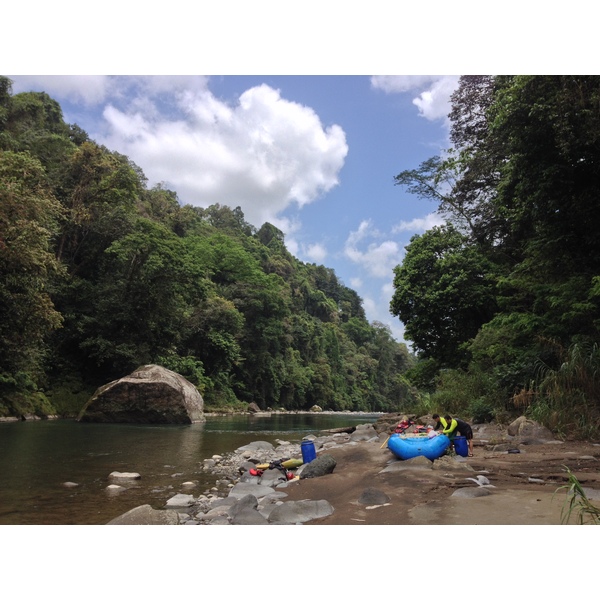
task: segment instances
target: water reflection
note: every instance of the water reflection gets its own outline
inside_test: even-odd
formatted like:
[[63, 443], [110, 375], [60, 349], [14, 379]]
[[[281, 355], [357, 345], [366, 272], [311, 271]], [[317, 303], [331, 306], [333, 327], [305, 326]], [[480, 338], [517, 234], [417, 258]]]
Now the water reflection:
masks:
[[[348, 414], [328, 415], [286, 415], [276, 414], [271, 416], [247, 415], [208, 417], [206, 422], [189, 425], [141, 425], [78, 423], [70, 420], [9, 423], [0, 423], [0, 524], [102, 524], [136, 506], [147, 504], [160, 509], [169, 497], [178, 492], [199, 495], [214, 485], [214, 478], [201, 471], [203, 460], [217, 454], [224, 454], [257, 439], [273, 442], [277, 439], [297, 441], [309, 432], [317, 433], [321, 430], [374, 421], [376, 416]], [[107, 492], [106, 488], [111, 482], [108, 477], [113, 471], [141, 473], [141, 479], [126, 485], [126, 490], [117, 494]], [[196, 481], [196, 487], [190, 490], [180, 485], [187, 481]], [[76, 483], [77, 487], [65, 487], [66, 482]]]

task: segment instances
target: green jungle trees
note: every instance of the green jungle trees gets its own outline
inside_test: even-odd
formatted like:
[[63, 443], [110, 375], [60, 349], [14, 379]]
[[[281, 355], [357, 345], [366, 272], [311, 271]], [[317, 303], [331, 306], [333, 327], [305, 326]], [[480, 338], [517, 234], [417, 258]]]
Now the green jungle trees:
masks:
[[75, 415], [96, 387], [148, 363], [161, 364], [184, 375], [202, 391], [208, 409], [233, 410], [254, 402], [262, 408], [307, 409], [317, 404], [324, 409], [399, 411], [418, 393], [403, 375], [414, 361], [404, 344], [397, 343], [386, 326], [367, 322], [358, 294], [341, 283], [331, 268], [299, 262], [286, 250], [282, 232], [267, 222], [258, 230], [246, 222], [241, 210], [218, 205], [202, 208], [180, 205], [176, 193], [159, 186], [149, 189], [142, 171], [129, 159], [93, 142], [79, 126], [65, 124], [60, 106], [45, 93], [12, 94], [11, 81], [0, 76], [0, 415]]
[[413, 372], [412, 381], [428, 381], [439, 394], [433, 400], [442, 411], [448, 403], [472, 416], [490, 419], [512, 410], [525, 410], [559, 432], [598, 433], [600, 425], [600, 397], [597, 393], [600, 308], [598, 293], [600, 270], [600, 78], [593, 76], [463, 76], [453, 98], [450, 116], [453, 147], [446, 156], [429, 159], [418, 168], [397, 174], [395, 182], [422, 198], [436, 201], [448, 225], [414, 237], [407, 249], [406, 260], [395, 269], [395, 292], [390, 309], [405, 322], [407, 333], [424, 364]]

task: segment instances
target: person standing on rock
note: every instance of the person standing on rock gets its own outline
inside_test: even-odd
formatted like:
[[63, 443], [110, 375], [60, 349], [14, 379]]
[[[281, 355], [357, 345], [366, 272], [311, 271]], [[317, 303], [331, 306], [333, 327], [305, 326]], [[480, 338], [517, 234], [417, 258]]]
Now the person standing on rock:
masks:
[[445, 415], [444, 420], [446, 421], [446, 425], [444, 426], [443, 433], [449, 437], [451, 441], [456, 437], [457, 433], [465, 437], [468, 443], [468, 456], [473, 458], [473, 432], [471, 426], [466, 422], [459, 419], [453, 418], [449, 415]]

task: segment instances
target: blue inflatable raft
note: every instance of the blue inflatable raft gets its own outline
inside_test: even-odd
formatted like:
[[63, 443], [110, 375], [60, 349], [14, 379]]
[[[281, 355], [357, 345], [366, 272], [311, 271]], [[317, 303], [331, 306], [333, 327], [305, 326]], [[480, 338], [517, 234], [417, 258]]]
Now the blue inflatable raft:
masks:
[[389, 449], [394, 455], [403, 460], [407, 460], [419, 456], [424, 456], [432, 461], [442, 456], [451, 443], [449, 438], [445, 435], [438, 435], [431, 438], [424, 436], [408, 436], [396, 434], [392, 434], [389, 439], [387, 444]]

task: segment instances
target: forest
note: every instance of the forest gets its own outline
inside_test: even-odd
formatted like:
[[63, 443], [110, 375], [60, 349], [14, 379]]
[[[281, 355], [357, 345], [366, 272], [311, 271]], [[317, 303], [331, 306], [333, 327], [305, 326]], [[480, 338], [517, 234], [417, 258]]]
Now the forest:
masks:
[[175, 192], [159, 185], [149, 189], [143, 171], [127, 157], [96, 144], [78, 125], [65, 123], [60, 105], [44, 92], [12, 93], [12, 81], [0, 77], [0, 416], [73, 416], [100, 385], [126, 375], [144, 364], [159, 364], [184, 376], [200, 390], [207, 410], [244, 410], [252, 402], [262, 409], [306, 410], [316, 405], [324, 410], [395, 411], [418, 394], [404, 374], [415, 360], [404, 343], [398, 343], [384, 324], [367, 322], [359, 295], [341, 282], [331, 268], [301, 262], [287, 251], [282, 232], [267, 222], [258, 229], [247, 223], [241, 210], [217, 204], [203, 209], [180, 203]]
[[598, 437], [600, 426], [600, 196], [600, 78], [595, 76], [463, 76], [450, 101], [450, 150], [389, 178], [411, 198], [433, 203], [446, 222], [410, 239], [403, 262], [394, 269], [394, 292], [389, 311], [403, 323], [411, 349], [393, 339], [387, 326], [366, 320], [361, 298], [324, 265], [302, 263], [287, 251], [283, 233], [268, 222], [257, 229], [245, 221], [242, 211], [217, 204], [204, 209], [180, 204], [176, 192], [159, 185], [149, 189], [143, 171], [128, 158], [95, 143], [79, 126], [65, 123], [60, 105], [45, 93], [13, 93], [10, 79], [0, 77], [0, 415], [74, 415], [97, 387], [148, 363], [160, 364], [185, 376], [199, 388], [209, 409], [242, 410], [252, 401], [263, 409], [306, 410], [316, 404], [323, 409], [424, 413], [443, 410], [477, 422], [505, 421], [515, 414], [527, 414], [560, 435]]
[[430, 390], [435, 406], [443, 406], [452, 413], [464, 412], [479, 422], [521, 411], [551, 428], [557, 434], [598, 438], [600, 419], [600, 353], [598, 328], [600, 317], [600, 80], [598, 76], [463, 76], [451, 102], [451, 151], [395, 175], [395, 183], [422, 200], [435, 201], [446, 223], [411, 239], [403, 263], [394, 269], [394, 294], [390, 310], [404, 322], [419, 359], [410, 379], [422, 390]]

